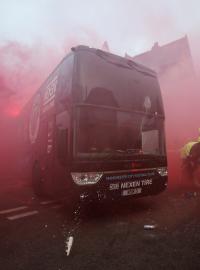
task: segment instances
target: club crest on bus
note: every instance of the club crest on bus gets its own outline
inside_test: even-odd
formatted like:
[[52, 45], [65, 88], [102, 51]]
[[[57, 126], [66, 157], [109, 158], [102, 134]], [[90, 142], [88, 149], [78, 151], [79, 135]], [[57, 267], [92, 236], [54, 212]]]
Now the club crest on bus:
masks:
[[37, 138], [39, 130], [40, 120], [40, 110], [41, 98], [39, 93], [35, 98], [34, 102], [33, 102], [31, 114], [30, 118], [29, 127], [29, 134], [30, 142], [33, 143], [34, 143]]

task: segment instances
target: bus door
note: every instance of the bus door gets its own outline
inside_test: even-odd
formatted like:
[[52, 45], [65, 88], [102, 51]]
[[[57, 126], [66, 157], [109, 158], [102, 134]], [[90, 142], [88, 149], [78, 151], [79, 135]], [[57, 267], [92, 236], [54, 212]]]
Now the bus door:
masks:
[[70, 120], [69, 113], [66, 109], [65, 111], [61, 112], [56, 115], [56, 141], [55, 162], [55, 183], [57, 191], [64, 191], [65, 188], [68, 188], [69, 182], [68, 180], [67, 182], [67, 173], [69, 170], [69, 154], [68, 156], [69, 150], [69, 130]]
[[52, 116], [52, 118], [47, 120], [46, 119], [41, 122], [41, 130], [42, 128], [40, 144], [41, 142], [40, 149], [40, 165], [42, 172], [43, 181], [45, 192], [48, 194], [52, 194], [54, 188], [53, 184], [54, 172], [54, 156], [53, 152], [54, 146], [54, 123], [55, 121]]

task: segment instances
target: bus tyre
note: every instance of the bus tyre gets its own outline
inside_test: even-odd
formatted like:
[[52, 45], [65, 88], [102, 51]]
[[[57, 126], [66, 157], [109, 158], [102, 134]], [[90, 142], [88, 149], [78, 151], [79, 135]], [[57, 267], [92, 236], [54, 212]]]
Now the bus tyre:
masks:
[[43, 183], [42, 178], [40, 166], [38, 162], [36, 162], [33, 167], [32, 174], [32, 183], [34, 194], [39, 197], [44, 195]]
[[200, 188], [200, 165], [198, 165], [198, 166], [195, 170], [193, 174], [193, 182], [195, 187]]

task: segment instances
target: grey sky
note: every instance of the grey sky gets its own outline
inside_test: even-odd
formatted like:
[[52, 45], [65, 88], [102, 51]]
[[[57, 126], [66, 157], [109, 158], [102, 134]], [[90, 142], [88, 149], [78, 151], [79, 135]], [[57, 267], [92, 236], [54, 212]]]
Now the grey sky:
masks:
[[196, 51], [195, 43], [199, 44], [200, 36], [199, 30], [200, 22], [199, 9], [200, 11], [200, 2], [197, 0], [153, 0], [155, 1], [147, 0], [106, 0], [82, 0], [64, 0], [0, 0], [0, 16], [1, 20], [0, 29], [0, 41], [13, 40], [29, 44], [40, 43], [61, 47], [66, 47], [80, 43], [96, 47], [101, 46], [104, 40], [107, 40], [113, 52], [123, 55], [126, 52], [132, 55], [142, 52], [151, 48], [152, 44], [157, 41], [161, 44], [167, 43], [188, 33], [192, 47]]

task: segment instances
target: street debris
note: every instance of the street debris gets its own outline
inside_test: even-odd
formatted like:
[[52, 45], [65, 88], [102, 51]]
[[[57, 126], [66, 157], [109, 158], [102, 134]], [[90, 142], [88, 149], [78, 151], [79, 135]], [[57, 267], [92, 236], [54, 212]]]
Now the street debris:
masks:
[[71, 228], [67, 230], [67, 220], [63, 225], [63, 232], [65, 240], [65, 252], [67, 255], [68, 256], [70, 255], [70, 251], [71, 251], [74, 240], [74, 236], [78, 230], [80, 226], [82, 219], [81, 215], [83, 210], [82, 208], [84, 207], [84, 203], [81, 199], [77, 205], [74, 210], [73, 213]]
[[154, 224], [145, 224], [144, 227], [145, 230], [152, 230], [156, 228], [156, 225]]
[[65, 249], [65, 253], [66, 251], [67, 256], [69, 256], [73, 243], [74, 238], [72, 237], [74, 236], [69, 236], [67, 239], [65, 245], [66, 243]]
[[187, 191], [189, 192], [185, 192], [184, 195], [185, 198], [188, 199], [192, 198], [197, 197], [197, 192], [193, 192]]

